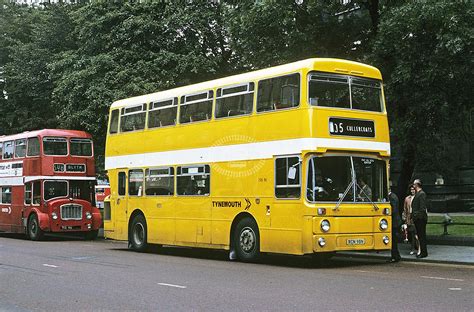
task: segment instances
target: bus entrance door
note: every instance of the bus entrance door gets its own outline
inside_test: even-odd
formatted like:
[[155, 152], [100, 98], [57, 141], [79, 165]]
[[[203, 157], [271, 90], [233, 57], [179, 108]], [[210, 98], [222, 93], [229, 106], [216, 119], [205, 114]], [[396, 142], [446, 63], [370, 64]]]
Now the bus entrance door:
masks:
[[[118, 189], [117, 195], [115, 199], [115, 219], [116, 227], [115, 227], [118, 231], [122, 231], [123, 228], [127, 229], [128, 215], [128, 211], [127, 188], [127, 176], [126, 171], [118, 171], [117, 187], [117, 191]], [[128, 233], [119, 232], [117, 235], [121, 236]]]

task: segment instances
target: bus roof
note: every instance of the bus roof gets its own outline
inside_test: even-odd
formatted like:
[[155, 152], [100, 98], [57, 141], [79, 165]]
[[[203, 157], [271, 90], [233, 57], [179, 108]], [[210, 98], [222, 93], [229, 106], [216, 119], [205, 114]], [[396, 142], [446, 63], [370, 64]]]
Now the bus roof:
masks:
[[10, 135], [0, 136], [0, 141], [4, 142], [7, 141], [25, 138], [41, 136], [40, 137], [50, 136], [61, 137], [73, 137], [88, 138], [92, 138], [92, 136], [86, 132], [77, 130], [53, 129], [40, 129], [42, 130], [26, 131], [21, 133]]
[[112, 104], [111, 109], [130, 106], [130, 105], [147, 103], [158, 100], [164, 100], [183, 95], [215, 88], [217, 86], [227, 86], [248, 81], [256, 80], [289, 73], [304, 69], [314, 70], [315, 69], [323, 71], [369, 77], [370, 78], [381, 79], [381, 74], [379, 70], [372, 66], [352, 61], [330, 58], [313, 58], [309, 59], [245, 73], [185, 86], [158, 92], [129, 98], [116, 101]]

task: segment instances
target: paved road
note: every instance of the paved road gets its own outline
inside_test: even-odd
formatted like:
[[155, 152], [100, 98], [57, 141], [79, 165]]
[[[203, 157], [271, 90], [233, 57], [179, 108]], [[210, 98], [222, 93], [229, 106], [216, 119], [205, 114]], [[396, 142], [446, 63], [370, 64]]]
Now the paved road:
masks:
[[265, 256], [259, 264], [246, 264], [227, 260], [227, 254], [220, 251], [192, 250], [181, 248], [166, 248], [143, 254], [128, 251], [126, 243], [102, 240], [92, 242], [76, 239], [50, 238], [44, 242], [31, 242], [17, 236], [0, 235], [0, 311], [89, 311], [93, 310], [122, 311], [177, 311], [308, 311], [312, 310], [345, 311], [363, 310], [370, 311], [474, 311], [474, 266], [409, 263], [388, 264], [383, 261], [336, 257], [328, 267], [313, 266], [307, 258], [280, 256]]

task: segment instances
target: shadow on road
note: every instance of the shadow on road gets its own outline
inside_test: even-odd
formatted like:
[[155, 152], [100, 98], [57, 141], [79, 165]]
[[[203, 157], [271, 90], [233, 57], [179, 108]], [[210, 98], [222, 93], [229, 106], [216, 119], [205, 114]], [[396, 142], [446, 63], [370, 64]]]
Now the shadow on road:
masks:
[[[355, 267], [367, 265], [377, 266], [380, 265], [385, 265], [385, 261], [378, 259], [369, 259], [355, 258], [337, 255], [326, 261], [318, 261], [309, 256], [298, 256], [274, 254], [262, 254], [255, 264], [308, 269], [329, 269], [347, 267]], [[214, 261], [229, 261], [229, 252], [224, 250], [215, 250], [209, 249], [168, 246], [151, 245], [145, 253], [148, 254], [153, 254], [157, 256], [161, 255], [173, 257], [191, 258]], [[135, 252], [126, 248], [115, 248], [110, 250]], [[238, 262], [236, 259], [232, 261]]]

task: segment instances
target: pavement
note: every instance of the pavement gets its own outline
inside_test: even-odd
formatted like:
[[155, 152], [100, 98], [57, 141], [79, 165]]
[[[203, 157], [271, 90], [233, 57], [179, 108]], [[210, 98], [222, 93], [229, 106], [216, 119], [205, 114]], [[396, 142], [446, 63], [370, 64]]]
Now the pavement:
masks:
[[[410, 244], [398, 243], [399, 251], [403, 261], [415, 262], [436, 263], [458, 264], [467, 265], [474, 265], [474, 247], [470, 246], [434, 245], [427, 245], [428, 253], [428, 258], [417, 259], [415, 255], [410, 255]], [[372, 252], [354, 252], [341, 252], [337, 254], [352, 257], [367, 258], [390, 259], [391, 256], [390, 251]]]

